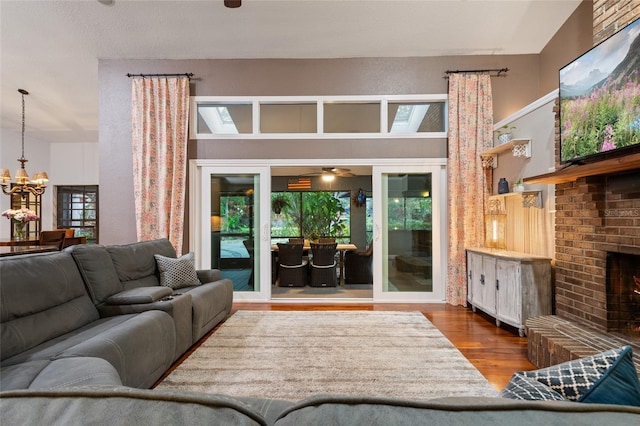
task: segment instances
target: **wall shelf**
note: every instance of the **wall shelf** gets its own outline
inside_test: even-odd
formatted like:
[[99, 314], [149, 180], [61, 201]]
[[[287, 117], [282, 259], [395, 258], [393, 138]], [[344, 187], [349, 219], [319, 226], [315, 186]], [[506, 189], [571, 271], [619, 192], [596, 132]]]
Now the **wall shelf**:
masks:
[[518, 196], [522, 197], [522, 207], [527, 208], [533, 207], [542, 208], [542, 195], [541, 191], [524, 191], [522, 192], [513, 192], [495, 195], [489, 197], [488, 206], [489, 212], [496, 212], [505, 211], [505, 199], [509, 197]]
[[497, 158], [499, 154], [506, 152], [510, 150], [514, 157], [531, 158], [531, 139], [513, 139], [510, 141], [496, 146], [480, 154], [483, 168], [497, 168]]

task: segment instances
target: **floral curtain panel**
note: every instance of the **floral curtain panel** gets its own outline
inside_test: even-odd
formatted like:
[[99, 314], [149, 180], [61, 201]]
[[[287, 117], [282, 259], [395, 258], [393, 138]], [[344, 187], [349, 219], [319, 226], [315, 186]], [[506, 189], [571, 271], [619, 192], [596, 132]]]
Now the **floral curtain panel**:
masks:
[[448, 172], [449, 244], [446, 295], [447, 303], [466, 306], [466, 270], [465, 247], [481, 247], [484, 242], [484, 206], [489, 194], [490, 177], [481, 164], [480, 153], [493, 146], [493, 110], [490, 74], [460, 74], [450, 74], [449, 81], [449, 95]]
[[138, 241], [160, 238], [168, 238], [180, 256], [183, 238], [186, 180], [186, 162], [188, 131], [189, 101], [189, 79], [185, 77], [146, 77], [132, 79], [132, 126], [134, 190], [137, 237]]

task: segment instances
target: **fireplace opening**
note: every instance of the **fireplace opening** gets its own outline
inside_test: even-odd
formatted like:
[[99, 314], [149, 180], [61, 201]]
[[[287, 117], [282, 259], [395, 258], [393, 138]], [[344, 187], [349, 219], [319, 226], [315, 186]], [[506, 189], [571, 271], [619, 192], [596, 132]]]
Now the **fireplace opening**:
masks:
[[607, 293], [607, 326], [609, 332], [619, 333], [635, 340], [640, 340], [640, 255], [609, 252], [607, 256], [607, 273], [606, 277]]

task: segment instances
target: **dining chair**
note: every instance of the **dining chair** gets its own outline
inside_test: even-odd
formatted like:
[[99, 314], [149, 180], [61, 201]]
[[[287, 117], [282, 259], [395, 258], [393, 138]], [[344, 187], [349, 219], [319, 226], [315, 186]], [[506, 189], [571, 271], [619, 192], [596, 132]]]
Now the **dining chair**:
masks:
[[369, 284], [373, 283], [372, 265], [373, 243], [371, 243], [366, 251], [347, 251], [344, 258], [345, 280], [345, 284]]
[[278, 266], [279, 286], [284, 287], [303, 287], [307, 284], [308, 264], [307, 260], [303, 259], [303, 244], [278, 243]]
[[51, 231], [41, 231], [39, 239], [39, 245], [43, 246], [44, 245], [53, 245], [57, 246], [58, 250], [62, 250], [64, 246], [66, 230], [53, 230]]
[[318, 239], [318, 243], [334, 243], [336, 242], [336, 238], [334, 237], [324, 237]]
[[311, 243], [311, 251], [312, 257], [310, 265], [311, 275], [310, 286], [315, 287], [335, 287], [337, 284], [336, 268], [337, 264], [335, 258], [337, 248], [337, 244], [335, 243]]

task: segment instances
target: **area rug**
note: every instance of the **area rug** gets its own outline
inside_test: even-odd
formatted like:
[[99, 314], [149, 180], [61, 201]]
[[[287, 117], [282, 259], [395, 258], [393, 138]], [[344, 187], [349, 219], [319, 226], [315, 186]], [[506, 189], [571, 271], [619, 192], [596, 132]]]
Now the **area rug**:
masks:
[[420, 312], [358, 311], [237, 311], [187, 359], [170, 374], [157, 388], [165, 390], [176, 389], [243, 397], [262, 397], [290, 400], [297, 400], [317, 394], [363, 395], [399, 398], [426, 399], [449, 396], [495, 396], [497, 392], [473, 365]]

